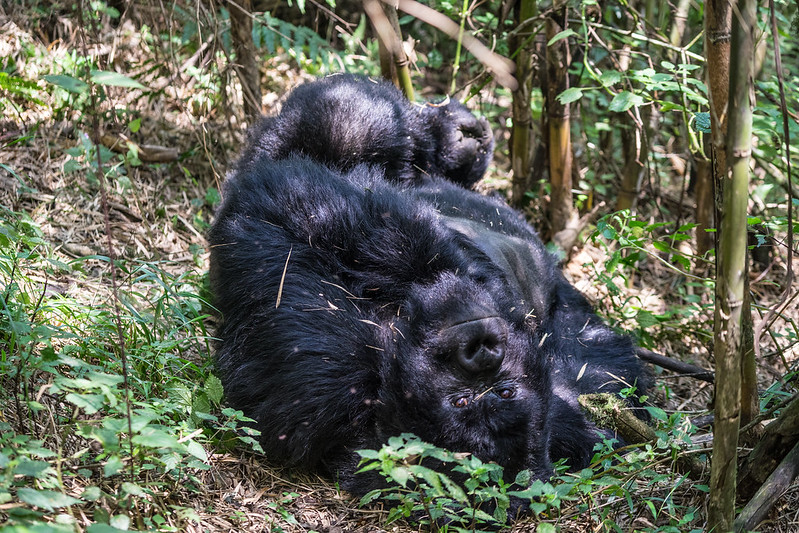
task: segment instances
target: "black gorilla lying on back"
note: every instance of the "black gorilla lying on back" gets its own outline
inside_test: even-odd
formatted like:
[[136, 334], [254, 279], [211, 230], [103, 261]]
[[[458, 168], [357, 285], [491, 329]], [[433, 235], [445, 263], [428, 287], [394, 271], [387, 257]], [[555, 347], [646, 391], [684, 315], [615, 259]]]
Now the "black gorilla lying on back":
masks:
[[464, 189], [482, 176], [490, 159], [492, 139], [486, 122], [476, 119], [459, 103], [413, 106], [389, 83], [340, 74], [298, 87], [287, 99], [280, 114], [265, 120], [253, 133], [249, 146], [224, 186], [224, 203], [208, 236], [211, 246], [211, 287], [221, 316], [217, 362], [229, 403], [256, 420], [265, 452], [275, 462], [320, 470], [337, 476], [345, 489], [362, 494], [373, 487], [374, 479], [357, 475], [357, 449], [380, 447], [391, 436], [410, 431], [430, 443], [504, 465], [507, 479], [526, 468], [537, 478], [549, 478], [553, 461], [564, 457], [573, 468], [586, 467], [600, 435], [576, 405], [578, 394], [646, 387], [646, 377], [628, 338], [615, 334], [594, 314], [585, 298], [565, 280], [532, 228], [502, 202]]

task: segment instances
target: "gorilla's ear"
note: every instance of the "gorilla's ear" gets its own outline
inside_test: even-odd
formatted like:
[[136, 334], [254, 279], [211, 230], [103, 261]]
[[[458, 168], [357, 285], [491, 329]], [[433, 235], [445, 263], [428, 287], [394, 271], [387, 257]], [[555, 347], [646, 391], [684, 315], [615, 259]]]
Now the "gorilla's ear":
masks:
[[441, 218], [447, 226], [465, 236], [497, 266], [504, 274], [510, 290], [518, 295], [539, 319], [549, 315], [554, 298], [556, 280], [552, 280], [552, 260], [544, 249], [532, 246], [529, 241], [490, 230], [484, 224], [467, 219], [446, 216]]

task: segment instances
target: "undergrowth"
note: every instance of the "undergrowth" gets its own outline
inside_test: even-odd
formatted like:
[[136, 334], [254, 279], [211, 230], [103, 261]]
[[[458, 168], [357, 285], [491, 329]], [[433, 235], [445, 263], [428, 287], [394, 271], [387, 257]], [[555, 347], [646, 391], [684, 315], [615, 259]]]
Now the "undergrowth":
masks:
[[[73, 289], [86, 289], [94, 283], [89, 273], [92, 263], [108, 261], [100, 256], [67, 262], [56, 259], [38, 227], [27, 215], [3, 209], [0, 213], [0, 281], [2, 304], [0, 311], [0, 463], [0, 519], [4, 531], [20, 531], [22, 526], [37, 531], [74, 531], [78, 523], [92, 531], [139, 529], [177, 530], [194, 518], [194, 509], [164, 502], [163, 496], [178, 490], [200, 491], [196, 473], [209, 468], [207, 449], [237, 435], [250, 447], [255, 442], [245, 433], [232, 431], [244, 417], [232, 410], [220, 411], [222, 385], [209, 371], [209, 335], [204, 325], [208, 305], [197, 296], [199, 279], [196, 274], [169, 275], [160, 263], [118, 261], [118, 267], [123, 275], [119, 309], [124, 346], [119, 345], [113, 306], [106, 291], [88, 291], [93, 299], [84, 302]], [[120, 348], [127, 352], [129, 378], [126, 389], [122, 376]]]
[[706, 486], [692, 480], [677, 467], [678, 458], [695, 454], [701, 463], [706, 460], [704, 450], [691, 441], [696, 429], [687, 418], [679, 414], [668, 415], [660, 409], [649, 408], [656, 425], [657, 439], [652, 443], [618, 448], [618, 443], [611, 439], [597, 444], [591, 467], [575, 472], [568, 471], [566, 465], [559, 464], [550, 480], [532, 480], [529, 471], [522, 471], [512, 480], [504, 480], [502, 467], [493, 463], [484, 463], [470, 454], [458, 454], [435, 447], [410, 434], [392, 438], [379, 450], [362, 450], [361, 472], [376, 471], [387, 481], [384, 488], [374, 490], [361, 499], [364, 505], [380, 499], [389, 509], [387, 524], [399, 519], [411, 520], [432, 531], [465, 533], [496, 530], [508, 527], [513, 517], [534, 523], [536, 533], [551, 533], [570, 522], [572, 527], [583, 520], [595, 530], [619, 532], [631, 530], [676, 533], [702, 531], [702, 521], [696, 503], [707, 490]]

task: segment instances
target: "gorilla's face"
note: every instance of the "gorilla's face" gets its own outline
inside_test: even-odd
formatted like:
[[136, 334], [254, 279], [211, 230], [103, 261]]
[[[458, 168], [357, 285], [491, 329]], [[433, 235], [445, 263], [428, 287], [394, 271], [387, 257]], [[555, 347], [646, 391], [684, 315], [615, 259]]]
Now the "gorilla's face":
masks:
[[433, 284], [420, 287], [415, 291], [394, 327], [394, 351], [387, 357], [380, 403], [385, 416], [377, 416], [381, 423], [380, 432], [386, 437], [403, 432], [412, 432], [424, 440], [453, 451], [471, 451], [483, 461], [494, 461], [513, 471], [531, 467], [537, 475], [548, 476], [550, 467], [547, 449], [547, 434], [544, 427], [548, 405], [547, 396], [541, 393], [550, 389], [548, 374], [542, 367], [542, 358], [531, 356], [536, 349], [533, 337], [523, 324], [515, 323], [501, 305], [479, 284], [467, 278], [444, 274]]

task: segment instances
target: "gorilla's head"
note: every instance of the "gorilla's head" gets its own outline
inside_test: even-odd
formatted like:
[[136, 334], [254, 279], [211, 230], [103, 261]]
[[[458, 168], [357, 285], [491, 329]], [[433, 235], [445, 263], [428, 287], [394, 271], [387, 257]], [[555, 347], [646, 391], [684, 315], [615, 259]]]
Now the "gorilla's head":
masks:
[[523, 468], [530, 468], [538, 477], [546, 477], [551, 473], [545, 425], [548, 408], [548, 395], [541, 393], [550, 389], [548, 374], [543, 367], [544, 358], [531, 357], [536, 348], [533, 336], [480, 284], [468, 278], [445, 273], [429, 284], [416, 287], [392, 328], [392, 347], [384, 361], [379, 406], [379, 432], [384, 438], [404, 432], [412, 432], [424, 440], [453, 451], [469, 451], [484, 461], [494, 461], [504, 466], [512, 475]]

